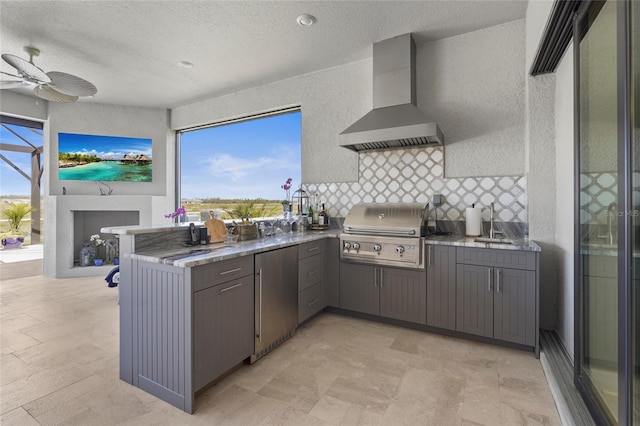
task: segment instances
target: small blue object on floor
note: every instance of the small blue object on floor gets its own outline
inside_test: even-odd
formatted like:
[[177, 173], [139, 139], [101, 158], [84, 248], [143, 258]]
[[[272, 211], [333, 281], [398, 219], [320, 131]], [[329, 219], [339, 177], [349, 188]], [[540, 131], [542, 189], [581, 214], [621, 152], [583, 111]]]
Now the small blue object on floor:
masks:
[[120, 274], [119, 266], [110, 271], [106, 277], [105, 276], [105, 280], [108, 284], [108, 287], [117, 287], [119, 283], [120, 275]]

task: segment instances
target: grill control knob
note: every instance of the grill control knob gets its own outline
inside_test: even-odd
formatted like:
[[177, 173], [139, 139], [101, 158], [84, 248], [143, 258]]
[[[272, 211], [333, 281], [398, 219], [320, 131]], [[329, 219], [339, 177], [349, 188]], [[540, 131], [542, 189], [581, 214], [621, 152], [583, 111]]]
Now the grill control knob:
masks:
[[380, 244], [374, 244], [373, 247], [373, 251], [375, 252], [379, 252], [383, 249], [382, 248]]
[[343, 248], [347, 250], [349, 250], [351, 247], [351, 243], [347, 241], [346, 240], [343, 244]]
[[360, 244], [356, 242], [352, 244], [352, 246], [354, 250], [357, 250], [355, 251], [359, 250], [360, 246]]
[[404, 246], [398, 246], [396, 247], [396, 251], [399, 255], [400, 254], [404, 253], [405, 250]]

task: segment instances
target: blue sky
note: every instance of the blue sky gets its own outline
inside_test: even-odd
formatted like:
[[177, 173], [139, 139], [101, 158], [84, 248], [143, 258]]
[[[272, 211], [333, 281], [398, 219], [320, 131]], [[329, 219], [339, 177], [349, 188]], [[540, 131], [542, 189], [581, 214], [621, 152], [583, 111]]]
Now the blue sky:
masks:
[[[0, 195], [19, 195], [30, 196], [30, 181], [25, 178], [4, 161], [0, 158]], [[3, 150], [2, 154], [23, 171], [29, 175], [31, 174], [31, 155], [28, 153], [12, 152]], [[37, 147], [42, 146], [42, 141], [41, 130], [39, 135], [28, 129], [18, 126], [8, 125], [19, 134], [24, 137]], [[0, 141], [3, 143], [28, 147], [28, 145], [16, 136], [0, 125]], [[45, 156], [41, 156], [42, 162]]]
[[151, 139], [147, 139], [124, 137], [78, 134], [58, 133], [58, 142], [59, 144], [58, 151], [66, 153], [78, 153], [90, 155], [95, 155], [100, 158], [107, 159], [111, 158], [116, 159], [122, 158], [125, 154], [134, 155], [144, 154], [151, 159], [152, 153], [152, 143]]
[[299, 187], [301, 179], [301, 112], [294, 112], [183, 133], [181, 140], [181, 150], [182, 198], [248, 198], [285, 199], [285, 192], [281, 187], [290, 176], [293, 180], [291, 194]]

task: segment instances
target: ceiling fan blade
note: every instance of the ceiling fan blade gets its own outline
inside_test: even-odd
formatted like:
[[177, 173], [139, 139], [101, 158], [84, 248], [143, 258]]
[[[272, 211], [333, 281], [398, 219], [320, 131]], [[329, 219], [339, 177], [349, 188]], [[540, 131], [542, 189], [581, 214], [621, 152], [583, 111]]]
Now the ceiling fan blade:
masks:
[[23, 78], [19, 75], [9, 73], [2, 71], [0, 71], [0, 74], [2, 74], [16, 78], [21, 78], [19, 79]]
[[47, 85], [41, 85], [34, 88], [34, 93], [39, 97], [46, 100], [56, 102], [60, 102], [65, 103], [74, 102], [78, 100], [78, 96], [71, 96], [60, 92]]
[[32, 79], [42, 83], [48, 83], [51, 81], [47, 74], [39, 68], [30, 62], [23, 59], [17, 56], [9, 54], [2, 54], [1, 56], [3, 60], [18, 70], [19, 74], [20, 74], [24, 77]]
[[52, 82], [48, 84], [57, 91], [70, 96], [94, 96], [97, 92], [97, 88], [91, 83], [79, 77], [70, 74], [54, 71], [46, 73]]
[[10, 81], [0, 81], [0, 90], [5, 89], [9, 89], [22, 87], [26, 86], [23, 80], [12, 80]]

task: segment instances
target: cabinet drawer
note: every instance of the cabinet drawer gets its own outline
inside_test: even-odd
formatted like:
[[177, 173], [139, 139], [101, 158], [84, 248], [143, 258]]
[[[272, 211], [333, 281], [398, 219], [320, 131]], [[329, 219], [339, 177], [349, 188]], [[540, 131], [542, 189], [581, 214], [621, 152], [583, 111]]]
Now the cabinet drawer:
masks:
[[301, 244], [297, 247], [299, 248], [298, 259], [302, 259], [323, 253], [325, 240], [317, 240], [319, 241], [314, 241], [306, 243]]
[[321, 284], [317, 284], [300, 292], [298, 296], [298, 323], [301, 323], [322, 309], [322, 288]]
[[504, 249], [488, 249], [480, 248], [458, 247], [456, 257], [456, 263], [474, 265], [485, 266], [506, 267], [515, 269], [536, 270], [536, 252]]
[[209, 287], [227, 282], [248, 275], [253, 275], [254, 271], [254, 267], [253, 256], [243, 256], [237, 258], [203, 265], [192, 268], [192, 273], [193, 291], [201, 290]]
[[320, 254], [316, 256], [312, 256], [299, 261], [298, 278], [298, 290], [301, 291], [309, 287], [322, 281], [322, 274], [323, 258]]

